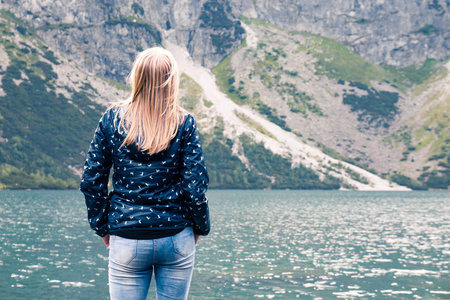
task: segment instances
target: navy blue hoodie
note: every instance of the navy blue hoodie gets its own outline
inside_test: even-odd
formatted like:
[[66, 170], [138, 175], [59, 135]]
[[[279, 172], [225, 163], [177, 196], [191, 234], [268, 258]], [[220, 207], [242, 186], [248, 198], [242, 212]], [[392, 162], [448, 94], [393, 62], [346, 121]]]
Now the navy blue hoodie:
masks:
[[[111, 234], [131, 238], [155, 238], [172, 235], [189, 226], [193, 226], [195, 234], [208, 235], [210, 228], [209, 214], [206, 193], [209, 180], [203, 156], [198, 129], [194, 118], [189, 113], [185, 118], [176, 135], [166, 150], [152, 155], [140, 151], [135, 144], [120, 147], [125, 137], [117, 128], [118, 120], [114, 121], [116, 115], [117, 107], [106, 111], [100, 120], [88, 153], [81, 182], [80, 189], [84, 194], [91, 228], [100, 236]], [[109, 173], [113, 166], [113, 190], [108, 193], [108, 185]]]

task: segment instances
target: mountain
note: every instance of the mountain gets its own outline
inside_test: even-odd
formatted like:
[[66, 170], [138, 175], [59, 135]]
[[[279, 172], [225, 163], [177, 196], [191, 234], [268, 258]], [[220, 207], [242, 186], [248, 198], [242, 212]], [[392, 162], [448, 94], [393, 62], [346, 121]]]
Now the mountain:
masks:
[[0, 21], [1, 46], [0, 51], [0, 81], [0, 182], [2, 187], [17, 188], [77, 188], [86, 149], [92, 137], [96, 125], [107, 101], [119, 97], [125, 97], [125, 93], [119, 91], [113, 92], [108, 80], [83, 72], [65, 58], [57, 55], [45, 45], [32, 28], [9, 12], [1, 10]]
[[127, 97], [127, 87], [123, 84], [136, 53], [148, 47], [160, 44], [174, 52], [182, 70], [182, 104], [194, 113], [200, 124], [213, 188], [302, 188], [399, 189], [392, 181], [414, 188], [449, 188], [449, 79], [449, 3], [442, 1], [317, 1], [312, 4], [306, 1], [195, 1], [191, 0], [163, 1], [47, 1], [3, 0], [1, 6], [0, 89], [0, 182], [4, 187], [31, 188], [75, 187], [87, 148], [98, 119], [108, 102]]

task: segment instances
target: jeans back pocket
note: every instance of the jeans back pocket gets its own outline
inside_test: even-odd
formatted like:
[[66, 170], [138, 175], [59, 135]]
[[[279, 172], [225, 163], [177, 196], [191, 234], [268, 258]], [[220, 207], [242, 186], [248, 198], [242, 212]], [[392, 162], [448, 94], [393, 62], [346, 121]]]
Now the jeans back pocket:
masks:
[[137, 240], [133, 239], [128, 239], [120, 237], [121, 236], [111, 235], [110, 238], [110, 245], [109, 260], [115, 263], [124, 265], [128, 265], [137, 255]]
[[186, 227], [184, 230], [173, 236], [172, 237], [175, 252], [180, 255], [186, 257], [190, 255], [195, 252], [195, 240], [194, 236], [193, 229], [192, 227]]

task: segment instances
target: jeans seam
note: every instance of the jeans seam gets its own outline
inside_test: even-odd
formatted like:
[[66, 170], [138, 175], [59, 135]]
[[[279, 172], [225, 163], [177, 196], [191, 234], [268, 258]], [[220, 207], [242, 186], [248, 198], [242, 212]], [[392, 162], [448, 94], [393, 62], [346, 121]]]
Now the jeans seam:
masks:
[[153, 242], [153, 262], [157, 261], [156, 260], [157, 243], [157, 239], [154, 239]]

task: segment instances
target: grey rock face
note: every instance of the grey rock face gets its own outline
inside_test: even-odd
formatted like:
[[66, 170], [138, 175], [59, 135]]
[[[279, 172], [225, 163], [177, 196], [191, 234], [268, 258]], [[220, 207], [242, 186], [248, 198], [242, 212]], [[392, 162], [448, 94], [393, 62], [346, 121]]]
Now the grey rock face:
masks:
[[427, 58], [443, 59], [450, 54], [450, 2], [443, 0], [336, 0], [332, 1], [322, 0], [315, 1], [301, 0], [154, 0], [52, 0], [2, 0], [2, 8], [10, 11], [36, 29], [36, 33], [48, 44], [71, 59], [78, 62], [82, 68], [95, 74], [123, 81], [128, 73], [136, 53], [148, 47], [155, 46], [164, 38], [186, 47], [193, 58], [206, 67], [212, 67], [238, 46], [245, 35], [237, 17], [258, 18], [286, 29], [311, 32], [325, 36], [349, 45], [355, 51], [375, 63], [398, 66], [419, 65]]
[[[202, 65], [212, 67], [235, 48], [240, 42], [245, 33], [244, 29], [240, 26], [240, 22], [231, 14], [231, 8], [226, 0], [209, 0], [203, 4], [199, 20], [199, 24], [188, 44], [188, 50], [193, 55], [194, 59], [200, 57]], [[209, 53], [209, 55], [204, 54]]]
[[[71, 28], [63, 31], [55, 30], [48, 30], [40, 33], [41, 37], [56, 49], [74, 61], [80, 62], [84, 70], [94, 74], [111, 78], [122, 82], [129, 72], [131, 67], [131, 63], [134, 59], [137, 52], [145, 48], [156, 44], [155, 39], [145, 29], [139, 28], [135, 28], [125, 25], [104, 25], [81, 28]], [[111, 36], [117, 37], [112, 40]]]
[[[93, 0], [67, 1], [30, 1], [26, 0], [12, 1], [5, 0], [7, 9], [23, 20], [27, 22], [44, 41], [62, 54], [75, 61], [85, 70], [101, 76], [105, 76], [123, 82], [129, 72], [136, 53], [148, 47], [154, 46], [161, 42], [161, 35], [157, 27], [145, 19], [145, 9], [140, 6], [138, 10], [132, 1], [97, 1]], [[150, 13], [155, 11], [148, 9], [148, 18], [160, 15]], [[159, 24], [161, 20], [154, 18], [155, 24]], [[155, 1], [155, 7], [160, 11], [165, 10], [156, 7], [156, 3], [160, 1]]]
[[95, 74], [123, 81], [126, 77], [136, 54], [146, 48], [160, 44], [162, 36], [186, 47], [194, 59], [209, 67], [214, 66], [241, 42], [243, 31], [236, 17], [232, 15], [231, 8], [226, 0], [210, 1], [187, 0], [165, 1], [154, 0], [148, 1], [136, 1], [118, 0], [110, 1], [88, 0], [67, 1], [3, 0], [3, 8], [11, 11], [18, 17], [27, 22], [46, 43], [72, 60], [79, 62], [82, 68]]
[[387, 64], [396, 66], [419, 65], [427, 58], [443, 59], [450, 54], [450, 2], [445, 0], [412, 1], [408, 0], [320, 0], [316, 1], [300, 0], [256, 0], [254, 1], [232, 1], [235, 14], [243, 15], [248, 18], [258, 18], [286, 29], [304, 31], [321, 35], [347, 44], [357, 53], [378, 64]]

